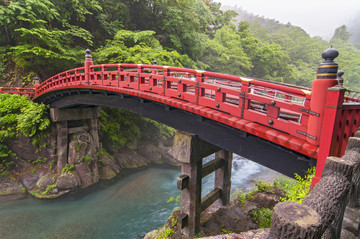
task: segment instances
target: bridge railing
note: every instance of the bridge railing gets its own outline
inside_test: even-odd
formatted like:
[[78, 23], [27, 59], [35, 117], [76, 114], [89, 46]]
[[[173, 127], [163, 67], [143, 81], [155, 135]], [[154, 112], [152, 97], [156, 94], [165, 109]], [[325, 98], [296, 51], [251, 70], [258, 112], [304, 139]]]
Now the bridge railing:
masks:
[[347, 104], [354, 103], [360, 103], [360, 92], [355, 91], [351, 90], [346, 90], [345, 93], [344, 104], [349, 103]]
[[36, 96], [48, 90], [54, 90], [60, 87], [75, 87], [94, 86], [115, 87], [140, 91], [173, 98], [214, 109], [238, 117], [272, 127], [305, 140], [310, 109], [311, 92], [307, 89], [299, 87], [247, 78], [217, 73], [184, 68], [153, 65], [131, 64], [105, 64], [101, 65], [91, 65], [87, 72], [84, 67], [74, 69], [60, 73], [50, 78], [37, 87]]
[[347, 143], [349, 138], [354, 136], [360, 124], [360, 102], [347, 102], [348, 100], [347, 89], [336, 86], [328, 89], [325, 109], [324, 114], [324, 119], [322, 127], [322, 131], [318, 155], [317, 170], [313, 179], [313, 186], [320, 180], [323, 166], [324, 168], [325, 161], [328, 156], [333, 156], [340, 157], [344, 155]]
[[15, 94], [23, 96], [23, 95], [31, 98], [35, 96], [35, 89], [33, 88], [25, 88], [7, 87], [0, 87], [0, 93]]

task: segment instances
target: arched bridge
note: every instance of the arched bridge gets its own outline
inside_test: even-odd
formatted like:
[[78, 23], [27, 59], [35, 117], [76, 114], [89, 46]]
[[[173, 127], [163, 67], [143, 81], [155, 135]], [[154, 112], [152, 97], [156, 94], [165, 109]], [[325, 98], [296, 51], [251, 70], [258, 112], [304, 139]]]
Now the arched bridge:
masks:
[[97, 105], [122, 108], [145, 116], [187, 132], [196, 134], [205, 141], [243, 156], [288, 175], [292, 176], [294, 172], [300, 173], [311, 165], [317, 165], [315, 183], [319, 180], [325, 160], [327, 156], [341, 156], [344, 152], [348, 138], [354, 135], [359, 125], [360, 115], [359, 98], [346, 96], [346, 90], [337, 84], [337, 64], [332, 60], [337, 56], [332, 47], [322, 54], [326, 62], [319, 65], [317, 77], [313, 84], [312, 89], [298, 86], [211, 72], [168, 66], [133, 64], [111, 64], [93, 65], [89, 50], [86, 55], [84, 67], [72, 69], [58, 74], [41, 83], [35, 84], [35, 89], [3, 87], [0, 92], [14, 94], [27, 95], [37, 102], [44, 102], [55, 108], [68, 108], [89, 105]]

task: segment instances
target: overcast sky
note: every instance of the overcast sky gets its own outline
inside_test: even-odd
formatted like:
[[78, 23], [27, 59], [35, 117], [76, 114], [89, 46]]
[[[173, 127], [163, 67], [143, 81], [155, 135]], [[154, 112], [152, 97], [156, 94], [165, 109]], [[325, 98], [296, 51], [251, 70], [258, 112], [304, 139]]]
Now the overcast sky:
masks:
[[213, 0], [222, 3], [222, 5], [237, 6], [251, 13], [273, 19], [275, 19], [282, 23], [286, 23], [290, 22], [293, 25], [299, 26], [312, 36], [319, 36], [328, 39], [332, 36], [336, 28], [342, 25], [348, 25], [355, 17], [355, 15], [360, 15], [360, 0], [299, 0], [295, 1], [291, 0]]

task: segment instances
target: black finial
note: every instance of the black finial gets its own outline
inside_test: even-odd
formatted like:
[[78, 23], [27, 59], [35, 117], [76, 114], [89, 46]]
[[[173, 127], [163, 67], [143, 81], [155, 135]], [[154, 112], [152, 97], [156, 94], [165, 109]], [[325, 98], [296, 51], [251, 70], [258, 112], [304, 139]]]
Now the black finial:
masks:
[[344, 76], [344, 71], [343, 70], [339, 70], [337, 74], [339, 78], [342, 78], [343, 74]]
[[343, 87], [344, 81], [343, 77], [342, 76], [344, 75], [344, 71], [340, 70], [339, 70], [337, 74], [338, 85], [339, 87]]
[[338, 50], [337, 50], [331, 46], [331, 47], [326, 50], [322, 53], [322, 57], [325, 61], [326, 62], [333, 62], [334, 60], [339, 54]]
[[34, 80], [34, 84], [40, 84], [39, 77], [37, 76], [35, 76]]
[[339, 54], [339, 53], [336, 49], [331, 46], [331, 47], [326, 50], [322, 53], [322, 57], [324, 60], [324, 62], [320, 63], [318, 67], [317, 74], [317, 79], [337, 79], [338, 65], [334, 60]]
[[92, 57], [90, 53], [91, 53], [90, 49], [86, 49], [85, 52], [86, 52], [85, 57], [85, 61], [92, 61]]
[[153, 62], [153, 65], [157, 65], [157, 61], [155, 59]]

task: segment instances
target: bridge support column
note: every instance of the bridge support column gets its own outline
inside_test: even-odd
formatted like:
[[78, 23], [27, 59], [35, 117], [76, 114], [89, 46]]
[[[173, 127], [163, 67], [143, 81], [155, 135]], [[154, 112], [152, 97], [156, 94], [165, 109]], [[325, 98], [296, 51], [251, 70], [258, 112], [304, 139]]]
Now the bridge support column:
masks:
[[[175, 145], [174, 155], [181, 163], [181, 176], [178, 177], [177, 182], [178, 189], [181, 190], [181, 202], [180, 217], [178, 218], [178, 222], [184, 234], [190, 236], [194, 236], [200, 230], [200, 217], [201, 213], [216, 201], [219, 200], [224, 205], [228, 204], [230, 196], [231, 178], [232, 153], [205, 142], [198, 138], [197, 136], [181, 132], [177, 132], [175, 139]], [[202, 178], [214, 172], [215, 172], [215, 179], [214, 190], [204, 197], [202, 198], [201, 192], [202, 184]], [[215, 153], [215, 159], [203, 165], [203, 158], [212, 154]]]
[[57, 165], [57, 171], [60, 172], [61, 172], [62, 168], [66, 165], [68, 157], [68, 130], [67, 121], [56, 122], [57, 134], [57, 158], [58, 156]]
[[[68, 135], [75, 132], [84, 131], [88, 131], [91, 135], [94, 141], [97, 148], [99, 148], [99, 139], [98, 132], [97, 119], [100, 115], [100, 107], [93, 107], [91, 108], [62, 109], [52, 108], [50, 110], [50, 115], [52, 122], [55, 122], [57, 127], [57, 155], [58, 159], [57, 166], [57, 170], [59, 173], [68, 162]], [[80, 127], [69, 128], [69, 121], [78, 121], [84, 120], [88, 122], [84, 126]]]

